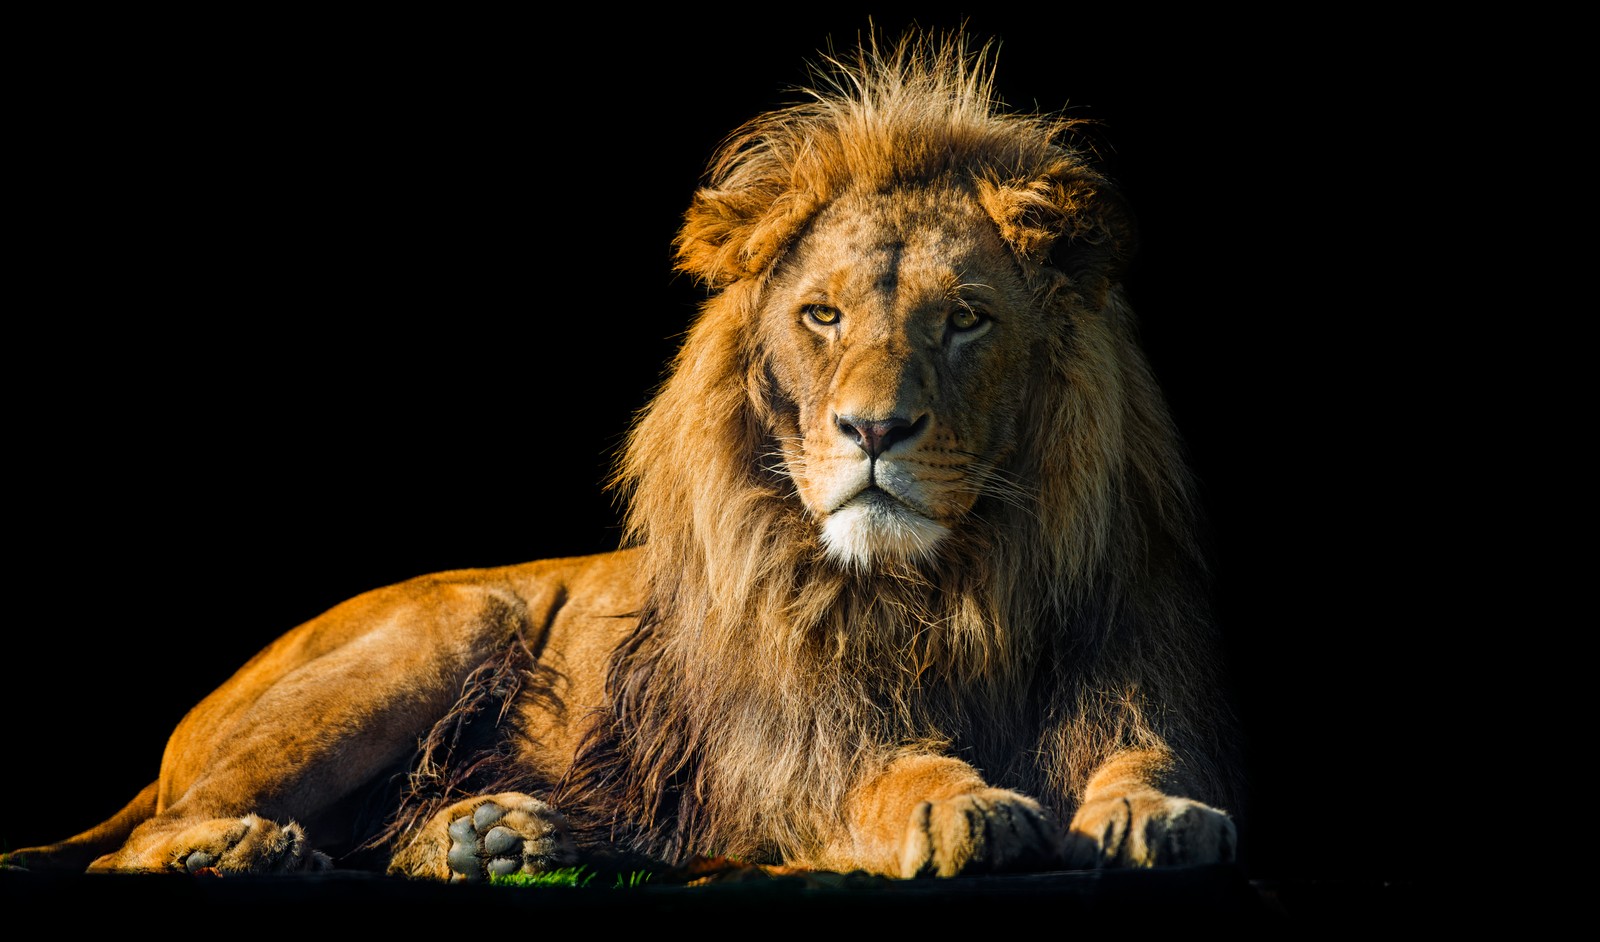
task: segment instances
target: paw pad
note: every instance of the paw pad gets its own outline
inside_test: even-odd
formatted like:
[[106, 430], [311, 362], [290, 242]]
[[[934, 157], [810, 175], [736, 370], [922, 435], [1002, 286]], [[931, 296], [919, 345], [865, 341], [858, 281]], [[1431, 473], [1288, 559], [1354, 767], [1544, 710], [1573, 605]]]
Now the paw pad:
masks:
[[539, 872], [572, 863], [577, 857], [562, 818], [545, 804], [532, 799], [524, 799], [521, 803], [509, 806], [494, 800], [485, 801], [451, 822], [447, 829], [451, 842], [447, 857], [453, 880], [480, 882], [492, 875], [504, 875], [521, 872]]

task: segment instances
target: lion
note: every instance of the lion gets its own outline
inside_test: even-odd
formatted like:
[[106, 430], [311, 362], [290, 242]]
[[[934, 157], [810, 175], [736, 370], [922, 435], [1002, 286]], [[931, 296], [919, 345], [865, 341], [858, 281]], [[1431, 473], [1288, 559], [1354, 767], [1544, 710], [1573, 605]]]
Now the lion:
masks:
[[716, 153], [675, 237], [675, 264], [707, 292], [663, 380], [629, 431], [609, 483], [626, 503], [624, 540], [613, 552], [427, 575], [358, 595], [278, 637], [184, 716], [168, 740], [157, 778], [108, 821], [57, 843], [13, 852], [12, 863], [106, 871], [258, 873], [366, 867], [404, 878], [472, 882], [578, 866], [675, 866], [702, 856], [903, 879], [1042, 870], [1206, 864], [1236, 861], [1239, 775], [1192, 477], [1159, 385], [1139, 346], [1124, 280], [1137, 243], [1133, 217], [1116, 186], [1077, 142], [1077, 119], [1009, 110], [995, 95], [994, 44], [913, 34], [820, 60], [807, 96], [739, 127]]

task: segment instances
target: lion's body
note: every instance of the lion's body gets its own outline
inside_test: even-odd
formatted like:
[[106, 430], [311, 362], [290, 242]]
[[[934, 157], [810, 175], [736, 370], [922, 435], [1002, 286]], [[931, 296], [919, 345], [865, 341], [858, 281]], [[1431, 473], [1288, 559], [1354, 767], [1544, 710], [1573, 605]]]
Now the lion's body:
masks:
[[754, 122], [730, 141], [689, 211], [678, 242], [679, 266], [714, 289], [663, 386], [632, 432], [616, 481], [629, 500], [630, 547], [610, 554], [428, 576], [359, 596], [285, 635], [195, 708], [174, 731], [156, 784], [108, 824], [62, 843], [19, 853], [30, 861], [112, 869], [292, 869], [330, 865], [365, 842], [393, 872], [436, 879], [545, 868], [612, 852], [672, 864], [698, 852], [903, 876], [1036, 867], [1179, 863], [1231, 858], [1234, 825], [1210, 804], [1232, 802], [1229, 739], [1185, 472], [1162, 398], [1139, 350], [1119, 278], [1133, 239], [1115, 190], [1063, 141], [1065, 124], [999, 112], [981, 66], [956, 45], [927, 44], [865, 54], [830, 93]]

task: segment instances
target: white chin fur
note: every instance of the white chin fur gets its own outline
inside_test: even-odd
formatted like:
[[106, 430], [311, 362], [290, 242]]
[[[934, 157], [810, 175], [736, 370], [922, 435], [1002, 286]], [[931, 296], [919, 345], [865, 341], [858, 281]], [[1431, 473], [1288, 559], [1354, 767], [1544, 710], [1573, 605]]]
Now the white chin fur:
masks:
[[951, 531], [942, 524], [883, 501], [858, 498], [830, 515], [822, 527], [822, 543], [828, 558], [845, 567], [869, 568], [875, 559], [913, 561], [932, 554], [936, 545]]

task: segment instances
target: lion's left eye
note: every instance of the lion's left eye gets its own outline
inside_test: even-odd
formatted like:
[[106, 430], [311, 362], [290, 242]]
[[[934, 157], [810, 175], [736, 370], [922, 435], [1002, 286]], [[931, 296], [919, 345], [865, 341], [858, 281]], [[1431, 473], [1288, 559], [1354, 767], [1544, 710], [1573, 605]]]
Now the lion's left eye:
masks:
[[804, 314], [815, 323], [826, 326], [831, 326], [838, 323], [841, 315], [837, 309], [826, 305], [818, 304], [809, 304], [801, 308]]
[[987, 316], [980, 311], [970, 308], [963, 307], [955, 310], [951, 315], [950, 322], [953, 329], [964, 332], [973, 330], [984, 324], [987, 320]]

